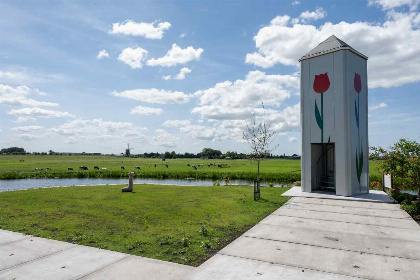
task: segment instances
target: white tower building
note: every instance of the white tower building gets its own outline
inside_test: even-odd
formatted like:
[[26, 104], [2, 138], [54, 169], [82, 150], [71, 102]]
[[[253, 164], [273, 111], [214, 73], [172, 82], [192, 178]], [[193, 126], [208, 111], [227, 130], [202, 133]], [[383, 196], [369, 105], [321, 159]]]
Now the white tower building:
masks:
[[301, 115], [302, 137], [302, 191], [306, 192], [325, 191], [332, 191], [341, 196], [352, 196], [369, 192], [368, 104], [367, 69], [367, 57], [333, 35], [324, 41], [300, 59], [301, 67]]

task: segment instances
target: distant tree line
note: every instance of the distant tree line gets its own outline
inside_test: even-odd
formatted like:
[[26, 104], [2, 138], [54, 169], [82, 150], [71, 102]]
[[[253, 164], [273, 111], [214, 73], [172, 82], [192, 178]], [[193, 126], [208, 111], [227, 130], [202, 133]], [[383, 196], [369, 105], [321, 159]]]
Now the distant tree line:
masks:
[[4, 148], [0, 150], [0, 154], [13, 155], [22, 155], [26, 154], [26, 152], [24, 148], [16, 147], [12, 147], [8, 148]]
[[[131, 157], [138, 158], [163, 158], [167, 159], [186, 158], [195, 158], [218, 159], [248, 159], [250, 156], [244, 153], [239, 153], [235, 151], [228, 151], [224, 154], [219, 150], [208, 148], [204, 148], [201, 152], [197, 153], [191, 153], [187, 152], [183, 153], [177, 153], [174, 151], [170, 152], [168, 151], [163, 153], [155, 152], [139, 154], [132, 154]], [[88, 155], [93, 155], [98, 156], [104, 154], [98, 153], [88, 153], [84, 152], [80, 153], [62, 152], [54, 152], [52, 149], [47, 152], [26, 152], [24, 148], [14, 147], [9, 148], [5, 148], [0, 150], [0, 154], [7, 155], [23, 155], [27, 154], [38, 155], [57, 155], [55, 156], [64, 155]], [[295, 154], [291, 156], [281, 155], [277, 155], [269, 154], [266, 158], [275, 158], [296, 159], [301, 157]], [[110, 156], [116, 156], [113, 154], [106, 154]]]

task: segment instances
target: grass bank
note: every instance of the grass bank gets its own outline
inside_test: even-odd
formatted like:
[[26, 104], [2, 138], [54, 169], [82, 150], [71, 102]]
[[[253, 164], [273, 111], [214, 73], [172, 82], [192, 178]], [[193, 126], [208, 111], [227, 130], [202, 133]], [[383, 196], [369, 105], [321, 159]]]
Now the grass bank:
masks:
[[[188, 178], [220, 180], [224, 178], [247, 180], [253, 180], [256, 176], [256, 163], [248, 160], [215, 160], [193, 159], [168, 159], [164, 162], [160, 159], [142, 158], [126, 158], [111, 156], [35, 156], [31, 155], [19, 156], [4, 156], [0, 157], [0, 179], [54, 178], [126, 178], [129, 171], [135, 172], [135, 177], [139, 178], [174, 179], [183, 179]], [[261, 178], [266, 181], [281, 182], [290, 182], [299, 181], [301, 169], [300, 160], [271, 159], [261, 162]], [[377, 162], [370, 161], [371, 181], [382, 181], [380, 174], [376, 170]], [[78, 171], [79, 166], [87, 166], [89, 171]], [[94, 166], [108, 169], [105, 171], [95, 171]], [[225, 164], [221, 169], [217, 164]], [[45, 171], [35, 171], [36, 167]], [[69, 166], [75, 171], [68, 171]], [[193, 164], [198, 170], [192, 169]], [[140, 171], [135, 167], [140, 166]], [[51, 167], [50, 171], [44, 170]]]
[[197, 266], [283, 204], [289, 199], [280, 196], [288, 188], [261, 188], [261, 201], [253, 202], [253, 188], [244, 186], [201, 187], [167, 186], [159, 185], [134, 185], [134, 193], [120, 193], [121, 186], [66, 187], [7, 192], [0, 193], [0, 228], [53, 239], [179, 263]]

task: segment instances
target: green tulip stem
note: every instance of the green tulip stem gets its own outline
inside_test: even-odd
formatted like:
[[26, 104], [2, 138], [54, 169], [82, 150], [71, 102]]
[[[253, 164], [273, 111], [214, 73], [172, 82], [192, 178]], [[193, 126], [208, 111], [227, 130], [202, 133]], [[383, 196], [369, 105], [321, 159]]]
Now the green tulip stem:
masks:
[[323, 93], [321, 93], [321, 119], [322, 123], [321, 136], [321, 143], [323, 143], [323, 135], [324, 125], [323, 110]]

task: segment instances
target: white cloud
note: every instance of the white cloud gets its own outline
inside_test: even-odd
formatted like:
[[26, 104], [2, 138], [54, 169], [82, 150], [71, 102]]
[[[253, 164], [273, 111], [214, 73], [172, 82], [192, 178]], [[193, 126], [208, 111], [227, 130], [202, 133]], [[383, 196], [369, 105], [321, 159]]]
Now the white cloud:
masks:
[[45, 96], [46, 94], [42, 92], [37, 89], [32, 89], [26, 86], [11, 87], [11, 86], [0, 84], [0, 104], [16, 106], [58, 106], [58, 103], [53, 103], [49, 102], [37, 101], [28, 97], [28, 96], [32, 95], [36, 95]]
[[67, 112], [65, 112], [54, 110], [48, 110], [36, 107], [33, 108], [30, 108], [14, 109], [7, 112], [7, 114], [12, 115], [19, 117], [24, 117], [20, 120], [28, 120], [28, 119], [41, 117], [42, 118], [54, 118], [69, 117], [73, 117], [75, 116]]
[[249, 116], [254, 112], [261, 112], [261, 102], [263, 101], [268, 106], [275, 107], [279, 107], [282, 102], [291, 96], [290, 91], [294, 89], [296, 92], [299, 87], [299, 78], [297, 74], [291, 75], [267, 75], [263, 72], [259, 71], [250, 71], [247, 75], [245, 80], [236, 80], [235, 82], [227, 81], [217, 84], [212, 88], [205, 90], [197, 91], [194, 95], [200, 98], [200, 106], [194, 108], [191, 112], [200, 114], [203, 118], [223, 120], [224, 119], [242, 119]]
[[176, 127], [185, 126], [191, 124], [191, 121], [189, 120], [166, 120], [162, 125], [162, 126], [167, 127]]
[[135, 48], [129, 48], [131, 47], [124, 49], [119, 56], [118, 59], [119, 60], [130, 66], [130, 67], [134, 69], [138, 68], [142, 68], [143, 64], [143, 62], [147, 56], [148, 52], [148, 51], [139, 47]]
[[137, 23], [131, 20], [128, 20], [122, 23], [114, 23], [111, 31], [109, 32], [112, 34], [120, 34], [144, 37], [150, 39], [162, 39], [164, 32], [170, 28], [171, 24], [168, 22], [163, 22], [159, 23], [155, 21], [151, 23]]
[[166, 55], [160, 58], [154, 59], [156, 58], [149, 59], [146, 63], [150, 66], [164, 66], [166, 67], [175, 66], [178, 64], [184, 64], [193, 60], [199, 60], [201, 55], [205, 51], [201, 48], [196, 49], [191, 46], [187, 47], [188, 48], [183, 49], [176, 44], [173, 44], [171, 49], [168, 51]]
[[39, 126], [18, 126], [20, 127], [15, 127], [10, 130], [14, 131], [25, 132], [38, 131], [43, 129], [43, 127]]
[[24, 84], [27, 85], [36, 84], [59, 83], [70, 80], [70, 79], [62, 74], [48, 74], [42, 73], [38, 71], [30, 71], [24, 67], [12, 67], [12, 69], [4, 71], [0, 71], [0, 81], [6, 83], [10, 83], [14, 85], [20, 85]]
[[[259, 71], [250, 71], [244, 80], [228, 81], [216, 84], [215, 86], [206, 90], [197, 91], [194, 95], [199, 98], [199, 106], [193, 108], [192, 112], [201, 115], [201, 120], [206, 119], [212, 126], [199, 125], [178, 121], [173, 123], [168, 121], [164, 123], [164, 126], [179, 127], [180, 132], [188, 134], [197, 139], [211, 141], [218, 141], [231, 140], [240, 143], [244, 142], [242, 135], [246, 125], [246, 119], [250, 118], [252, 114], [255, 114], [259, 122], [265, 115], [265, 121], [272, 125], [272, 129], [282, 134], [299, 130], [300, 124], [300, 104], [287, 107], [280, 111], [273, 109], [281, 106], [283, 102], [291, 97], [291, 91], [298, 91], [299, 85], [299, 77], [297, 74], [289, 75], [267, 75], [263, 72]], [[266, 109], [260, 107], [263, 100]]]
[[381, 7], [382, 9], [387, 10], [393, 9], [405, 6], [407, 6], [413, 11], [419, 6], [420, 0], [368, 0], [368, 4], [371, 5], [376, 5]]
[[98, 119], [78, 119], [72, 120], [47, 131], [53, 135], [65, 137], [67, 143], [76, 143], [80, 141], [93, 140], [97, 141], [100, 140], [105, 140], [108, 142], [116, 142], [126, 140], [136, 140], [145, 141], [146, 136], [142, 133], [148, 129], [136, 126], [129, 122], [122, 122], [106, 121], [100, 118]]
[[301, 13], [299, 17], [302, 22], [305, 23], [309, 22], [313, 20], [316, 20], [324, 18], [327, 14], [325, 10], [322, 8], [316, 8], [316, 10], [311, 12], [310, 11], [306, 11], [302, 13]]
[[22, 133], [24, 134], [20, 134], [16, 136], [21, 140], [26, 142], [28, 141], [32, 141], [40, 138], [40, 136], [35, 134], [27, 133]]
[[109, 54], [106, 50], [102, 50], [98, 53], [97, 58], [98, 59], [109, 58]]
[[183, 34], [180, 34], [179, 38], [184, 38], [186, 35], [186, 33], [181, 33]]
[[382, 102], [381, 104], [380, 102], [380, 104], [369, 107], [369, 112], [379, 109], [388, 107], [388, 105], [387, 104]]
[[[291, 24], [289, 16], [284, 16], [282, 21], [274, 20], [267, 26], [260, 29], [254, 38], [258, 52], [246, 55], [246, 63], [250, 63], [264, 68], [268, 68], [278, 64], [298, 66], [298, 59], [321, 42], [333, 34], [364, 54], [369, 56], [368, 64], [369, 84], [371, 88], [383, 87], [387, 88], [401, 85], [412, 82], [420, 81], [420, 31], [416, 27], [417, 14], [411, 13], [406, 14], [393, 12], [389, 12], [387, 20], [381, 24], [360, 21], [352, 23], [342, 22], [335, 24], [327, 22], [319, 27], [308, 24]], [[402, 66], [405, 71], [400, 71]]]
[[163, 76], [162, 79], [167, 80], [174, 79], [178, 80], [182, 80], [185, 79], [185, 75], [192, 72], [192, 70], [188, 68], [184, 67], [183, 67], [177, 75], [173, 76], [169, 75], [167, 76]]
[[179, 138], [173, 134], [161, 129], [157, 129], [156, 131], [155, 129], [155, 137], [153, 138], [154, 142], [155, 140], [159, 146], [162, 146], [168, 148], [172, 148], [176, 147]]
[[154, 108], [142, 106], [137, 106], [133, 108], [130, 113], [132, 115], [148, 115], [146, 116], [154, 115], [158, 115], [162, 114], [163, 110], [160, 108]]
[[293, 142], [297, 142], [298, 141], [297, 137], [288, 137], [288, 142], [293, 143]]
[[299, 2], [301, 1], [293, 1], [292, 4], [294, 6], [302, 4]]
[[136, 100], [148, 103], [165, 104], [182, 104], [188, 102], [191, 96], [187, 95], [182, 92], [174, 91], [168, 91], [161, 89], [150, 88], [152, 89], [142, 89], [128, 90], [120, 92], [113, 92], [112, 95], [119, 97]]

